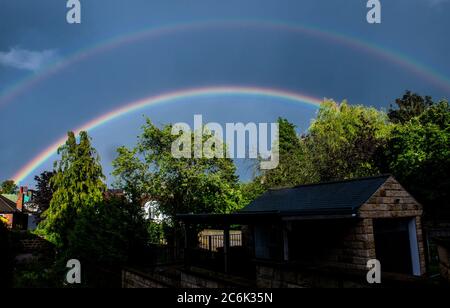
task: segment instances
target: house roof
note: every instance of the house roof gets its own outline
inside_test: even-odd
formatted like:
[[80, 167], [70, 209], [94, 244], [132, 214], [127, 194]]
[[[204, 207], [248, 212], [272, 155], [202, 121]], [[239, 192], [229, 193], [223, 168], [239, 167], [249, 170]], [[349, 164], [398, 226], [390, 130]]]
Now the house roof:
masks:
[[16, 205], [15, 203], [2, 195], [0, 195], [0, 213], [3, 214], [8, 214], [17, 212]]
[[270, 190], [257, 199], [241, 211], [241, 213], [251, 213], [272, 212], [277, 213], [283, 216], [288, 215], [296, 215], [300, 216], [309, 215], [339, 215], [356, 214], [357, 210], [386, 182], [390, 175], [379, 176], [313, 184], [299, 186], [291, 188]]
[[275, 219], [292, 220], [346, 219], [352, 219], [356, 217], [357, 211], [387, 180], [391, 175], [382, 175], [380, 176], [370, 177], [347, 180], [305, 185], [290, 188], [270, 190], [257, 199], [241, 211], [231, 214], [181, 214], [177, 215], [177, 219], [189, 223], [228, 224], [243, 224], [255, 222], [272, 221]]
[[14, 194], [2, 194], [3, 197], [5, 197], [11, 201], [15, 203], [16, 203], [18, 199], [18, 195]]

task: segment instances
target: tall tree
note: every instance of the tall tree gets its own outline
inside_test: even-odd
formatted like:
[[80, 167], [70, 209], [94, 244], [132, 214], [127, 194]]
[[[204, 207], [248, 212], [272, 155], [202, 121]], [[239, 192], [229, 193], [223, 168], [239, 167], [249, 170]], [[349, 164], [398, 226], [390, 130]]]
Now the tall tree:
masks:
[[37, 214], [39, 216], [39, 220], [41, 220], [41, 215], [49, 208], [53, 195], [54, 190], [51, 184], [51, 179], [55, 172], [47, 171], [43, 171], [39, 176], [35, 176], [36, 188], [34, 197], [33, 201], [37, 208], [38, 209]]
[[[259, 182], [265, 189], [279, 187], [295, 186], [309, 180], [310, 182], [315, 177], [308, 171], [312, 170], [305, 167], [306, 160], [304, 159], [305, 151], [303, 142], [297, 134], [295, 125], [289, 122], [287, 119], [279, 118], [277, 122], [279, 127], [279, 139], [275, 142], [279, 147], [279, 163], [277, 168], [269, 170], [259, 170], [260, 175], [252, 185], [257, 187]], [[259, 188], [257, 190], [262, 191]], [[244, 188], [249, 188], [248, 186]]]
[[63, 146], [59, 148], [58, 153], [61, 157], [54, 165], [55, 173], [52, 177], [50, 182], [54, 191], [52, 200], [48, 209], [43, 215], [44, 219], [39, 226], [40, 231], [60, 248], [67, 248], [69, 241], [69, 233], [75, 226], [79, 214], [85, 207], [92, 207], [102, 202], [106, 187], [103, 181], [104, 177], [97, 152], [92, 146], [89, 136], [86, 132], [80, 132], [79, 144], [73, 132], [69, 132], [67, 141]]
[[395, 175], [398, 180], [422, 203], [426, 206], [425, 213], [434, 216], [450, 215], [450, 181], [448, 176], [450, 172], [450, 108], [448, 102], [443, 101], [429, 107], [421, 114], [402, 124], [396, 125], [385, 151], [386, 170]]
[[0, 193], [5, 194], [16, 194], [18, 191], [18, 187], [15, 183], [14, 180], [7, 180], [3, 182], [2, 183], [0, 187]]
[[[236, 174], [236, 168], [232, 160], [227, 158], [208, 158], [204, 155], [200, 158], [195, 158], [193, 154], [190, 158], [175, 158], [172, 152], [172, 146], [181, 135], [172, 135], [172, 125], [167, 125], [160, 129], [148, 119], [143, 128], [143, 132], [140, 137], [137, 145], [132, 151], [122, 147], [118, 151], [118, 156], [113, 163], [115, 169], [113, 173], [116, 177], [118, 185], [126, 189], [127, 193], [138, 193], [137, 199], [144, 195], [153, 199], [158, 202], [162, 213], [170, 217], [180, 213], [223, 213], [232, 211], [240, 207], [242, 200], [238, 183], [238, 178]], [[212, 136], [207, 133], [202, 137], [204, 142]], [[193, 141], [188, 151], [194, 152], [194, 144]], [[188, 136], [194, 140], [194, 131]]]
[[378, 162], [392, 128], [385, 114], [373, 108], [357, 105], [349, 105], [345, 101], [340, 104], [332, 101], [326, 101], [321, 104], [317, 117], [312, 123], [307, 133], [299, 137], [295, 131], [295, 126], [284, 119], [279, 119], [279, 143], [280, 163], [276, 169], [261, 172], [261, 176], [256, 178], [254, 182], [243, 187], [246, 196], [250, 199], [261, 192], [259, 181], [265, 189], [269, 188], [295, 185], [379, 174], [380, 170]]
[[103, 268], [108, 267], [117, 268], [129, 261], [134, 262], [139, 261], [143, 255], [143, 248], [148, 242], [147, 226], [140, 204], [134, 204], [125, 198], [113, 196], [101, 202], [88, 207], [84, 207], [79, 213], [73, 229], [69, 234], [69, 243], [67, 252], [72, 258], [76, 258], [90, 265], [95, 267], [99, 266]]
[[422, 114], [425, 110], [433, 104], [432, 97], [428, 96], [423, 97], [416, 93], [412, 93], [411, 91], [406, 91], [402, 98], [396, 99], [395, 103], [396, 107], [391, 105], [388, 114], [390, 120], [394, 123], [405, 123], [413, 118], [418, 116]]
[[310, 161], [305, 165], [311, 165], [318, 176], [318, 181], [324, 181], [374, 175], [381, 173], [377, 164], [377, 155], [384, 148], [392, 127], [388, 122], [387, 115], [373, 108], [357, 105], [350, 105], [345, 102], [338, 104], [331, 101], [323, 103], [316, 118], [313, 122], [305, 139], [305, 147], [308, 154], [304, 156]]

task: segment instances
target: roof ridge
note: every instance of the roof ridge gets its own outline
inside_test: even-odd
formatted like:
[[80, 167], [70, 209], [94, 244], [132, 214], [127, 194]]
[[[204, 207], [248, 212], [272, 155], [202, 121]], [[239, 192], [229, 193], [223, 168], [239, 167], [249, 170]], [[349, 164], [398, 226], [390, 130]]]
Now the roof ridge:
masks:
[[1, 195], [0, 196], [0, 201], [2, 201], [5, 206], [9, 208], [10, 208], [10, 210], [14, 212], [18, 210], [17, 209], [14, 202], [13, 202], [7, 198]]
[[270, 188], [269, 190], [275, 191], [279, 190], [288, 189], [293, 189], [297, 188], [314, 186], [325, 185], [351, 182], [367, 180], [371, 179], [384, 178], [388, 178], [392, 176], [392, 174], [379, 174], [381, 175], [363, 177], [347, 179], [335, 180], [328, 181], [315, 183], [302, 184], [294, 186], [288, 187]]

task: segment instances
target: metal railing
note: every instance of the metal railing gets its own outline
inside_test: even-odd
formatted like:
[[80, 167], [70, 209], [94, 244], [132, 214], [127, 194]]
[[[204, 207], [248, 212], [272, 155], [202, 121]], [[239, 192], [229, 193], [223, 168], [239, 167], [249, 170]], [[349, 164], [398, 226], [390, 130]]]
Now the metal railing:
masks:
[[[200, 235], [199, 238], [199, 247], [212, 252], [220, 250], [218, 249], [224, 247], [224, 235]], [[242, 234], [238, 233], [230, 234], [230, 247], [235, 247], [242, 246]]]

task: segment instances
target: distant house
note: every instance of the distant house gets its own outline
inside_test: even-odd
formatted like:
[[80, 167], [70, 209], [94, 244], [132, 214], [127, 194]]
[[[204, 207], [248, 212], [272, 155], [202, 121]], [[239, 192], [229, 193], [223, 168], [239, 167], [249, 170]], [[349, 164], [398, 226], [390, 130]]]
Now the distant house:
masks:
[[9, 198], [3, 195], [0, 195], [0, 215], [6, 222], [8, 228], [13, 229], [26, 229], [27, 223], [27, 216], [22, 212], [22, 208], [18, 208], [16, 203], [15, 203]]
[[9, 228], [24, 230], [34, 230], [36, 227], [36, 215], [37, 209], [33, 202], [34, 191], [29, 189], [26, 187], [20, 187], [19, 191], [17, 195], [8, 194], [4, 194], [0, 196], [0, 215], [4, 217], [8, 221], [7, 224]]

